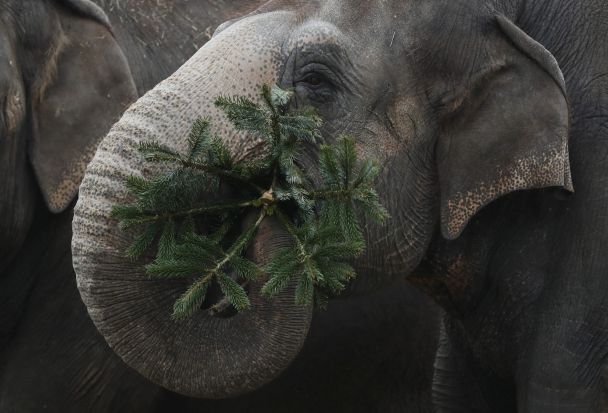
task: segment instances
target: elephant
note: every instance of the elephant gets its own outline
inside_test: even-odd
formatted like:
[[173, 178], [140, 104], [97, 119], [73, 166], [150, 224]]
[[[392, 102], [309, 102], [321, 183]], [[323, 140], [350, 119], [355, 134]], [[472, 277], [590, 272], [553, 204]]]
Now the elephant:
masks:
[[[214, 1], [66, 0], [0, 0], [0, 18], [3, 22], [0, 52], [0, 143], [5, 171], [0, 180], [0, 251], [0, 412], [57, 411], [198, 411], [209, 408], [223, 412], [258, 411], [367, 411], [372, 410], [430, 412], [431, 366], [436, 345], [436, 312], [431, 301], [401, 280], [369, 295], [331, 302], [327, 310], [313, 314], [311, 331], [298, 357], [279, 379], [252, 393], [228, 400], [195, 399], [170, 392], [137, 374], [115, 355], [95, 328], [78, 293], [72, 263], [71, 246], [73, 206], [84, 170], [99, 142], [128, 105], [174, 71], [208, 40], [218, 24], [252, 12], [261, 1]], [[49, 47], [57, 42], [61, 49]]]
[[[123, 180], [131, 174], [147, 176], [153, 171], [134, 150], [139, 142], [153, 140], [184, 151], [191, 122], [202, 116], [211, 120], [217, 133], [238, 159], [255, 156], [261, 150], [256, 137], [236, 132], [211, 102], [219, 95], [234, 94], [256, 98], [263, 83], [292, 89], [294, 108], [312, 106], [325, 121], [321, 131], [327, 141], [344, 132], [355, 138], [358, 152], [383, 166], [377, 188], [393, 219], [387, 229], [365, 221], [367, 251], [355, 263], [359, 276], [352, 290], [360, 292], [395, 278], [408, 280], [443, 307], [439, 345], [435, 355], [432, 390], [435, 412], [598, 412], [608, 410], [606, 382], [608, 346], [606, 259], [601, 249], [608, 242], [605, 129], [608, 55], [605, 48], [608, 5], [596, 0], [524, 0], [318, 1], [273, 0], [244, 18], [221, 26], [211, 40], [171, 76], [138, 100], [104, 138], [84, 177], [73, 223], [73, 256], [79, 291], [97, 328], [125, 362], [151, 380], [179, 393], [220, 397], [247, 392], [271, 380], [292, 362], [307, 332], [310, 309], [293, 305], [288, 293], [269, 303], [259, 298], [259, 288], [250, 288], [253, 310], [220, 320], [202, 311], [184, 324], [170, 321], [170, 306], [185, 285], [146, 279], [141, 262], [128, 262], [122, 253], [130, 241], [109, 217], [112, 205], [129, 201]], [[254, 238], [258, 256], [268, 255], [283, 234], [267, 228]], [[315, 164], [315, 146], [298, 162], [313, 168]], [[218, 359], [234, 367], [226, 370]]]
[[[110, 410], [115, 397], [101, 396], [104, 391], [150, 397], [141, 390], [150, 387], [102, 346], [103, 342], [86, 316], [74, 285], [70, 251], [72, 208], [86, 165], [93, 155], [98, 142], [138, 95], [126, 57], [114, 37], [107, 17], [100, 8], [87, 1], [71, 0], [60, 1], [11, 0], [0, 2], [0, 169], [0, 336], [0, 412], [38, 411], [44, 409], [76, 411], [68, 402], [79, 401], [81, 410], [96, 403]], [[92, 391], [89, 386], [104, 379], [107, 386]]]
[[[87, 2], [69, 1], [55, 3], [32, 1], [3, 1], [0, 5], [2, 23], [0, 47], [0, 134], [2, 178], [0, 184], [0, 245], [3, 251], [0, 259], [2, 315], [0, 321], [0, 348], [5, 345], [23, 312], [23, 304], [37, 276], [34, 270], [38, 263], [34, 259], [53, 249], [52, 234], [41, 223], [54, 217], [58, 217], [71, 207], [87, 163], [92, 158], [98, 142], [131, 102], [138, 97], [126, 58], [112, 35], [107, 17], [100, 9]], [[49, 266], [59, 265], [65, 254], [57, 252]], [[22, 30], [29, 26], [37, 30]]]

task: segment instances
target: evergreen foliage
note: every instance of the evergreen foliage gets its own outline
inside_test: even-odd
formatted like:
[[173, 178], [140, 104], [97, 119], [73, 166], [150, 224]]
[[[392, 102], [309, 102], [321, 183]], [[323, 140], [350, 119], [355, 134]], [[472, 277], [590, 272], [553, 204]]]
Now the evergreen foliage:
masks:
[[[295, 295], [296, 303], [307, 304], [314, 300], [321, 306], [329, 296], [339, 294], [356, 274], [349, 262], [361, 254], [365, 247], [358, 216], [358, 211], [381, 223], [389, 217], [373, 187], [380, 168], [373, 162], [357, 160], [354, 141], [343, 135], [332, 144], [319, 145], [321, 119], [311, 110], [289, 111], [291, 93], [275, 86], [262, 89], [263, 106], [243, 97], [219, 97], [214, 104], [223, 110], [236, 129], [263, 138], [267, 148], [264, 155], [256, 160], [235, 162], [221, 139], [211, 134], [209, 121], [202, 119], [195, 121], [189, 136], [187, 154], [178, 153], [156, 142], [143, 142], [138, 148], [147, 161], [171, 165], [169, 171], [150, 178], [131, 176], [126, 181], [126, 187], [135, 199], [131, 204], [114, 206], [112, 213], [124, 231], [134, 229], [138, 232], [125, 254], [135, 260], [148, 251], [155, 253], [155, 259], [145, 267], [149, 276], [158, 279], [185, 277], [192, 280], [192, 284], [174, 304], [173, 317], [179, 319], [189, 316], [201, 308], [210, 285], [216, 282], [227, 301], [239, 312], [251, 306], [244, 285], [260, 277], [266, 278], [262, 293], [270, 297], [282, 291], [295, 276], [298, 280]], [[273, 215], [293, 240], [293, 247], [278, 250], [262, 269], [244, 255], [263, 219]], [[323, 184], [315, 186], [311, 175], [299, 167], [298, 160], [307, 146], [318, 149], [318, 165]], [[227, 187], [238, 193], [237, 198], [211, 202], [206, 200], [222, 198], [217, 194]]]

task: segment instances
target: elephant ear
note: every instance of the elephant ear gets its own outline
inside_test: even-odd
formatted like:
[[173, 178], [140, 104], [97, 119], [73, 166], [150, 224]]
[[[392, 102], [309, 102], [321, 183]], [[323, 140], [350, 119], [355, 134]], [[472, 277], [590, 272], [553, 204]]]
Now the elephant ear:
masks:
[[[51, 49], [32, 98], [33, 125], [29, 151], [30, 159], [45, 201], [51, 212], [60, 212], [66, 209], [76, 195], [87, 165], [95, 153], [97, 145], [131, 102], [137, 98], [136, 90], [127, 61], [111, 32], [105, 16], [101, 10], [86, 0], [64, 0], [59, 8], [60, 33], [54, 34], [55, 44]], [[94, 14], [87, 14], [87, 10], [94, 10]]]
[[573, 192], [568, 153], [569, 111], [564, 78], [557, 62], [551, 53], [504, 17], [498, 17], [497, 22], [501, 32], [498, 45], [492, 45], [495, 54], [498, 49], [499, 56], [475, 76], [466, 89], [465, 96], [453, 102], [453, 109], [438, 141], [437, 153], [441, 198], [441, 230], [445, 239], [455, 239], [461, 234], [469, 221], [481, 208], [505, 194], [518, 190], [551, 187], [557, 187]]

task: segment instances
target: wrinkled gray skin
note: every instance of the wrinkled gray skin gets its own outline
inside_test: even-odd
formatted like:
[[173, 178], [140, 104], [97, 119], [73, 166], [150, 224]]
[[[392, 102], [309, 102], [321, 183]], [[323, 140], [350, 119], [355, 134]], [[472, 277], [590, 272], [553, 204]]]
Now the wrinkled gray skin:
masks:
[[[130, 144], [152, 138], [182, 149], [190, 123], [200, 115], [210, 116], [235, 153], [244, 157], [257, 151], [253, 138], [234, 135], [210, 103], [218, 94], [233, 91], [254, 96], [260, 84], [275, 82], [295, 90], [297, 106], [314, 105], [325, 120], [326, 137], [346, 130], [357, 137], [359, 152], [379, 160], [384, 166], [379, 189], [393, 217], [387, 229], [365, 226], [370, 248], [358, 264], [361, 281], [370, 283], [407, 276], [445, 308], [444, 327], [435, 363], [434, 400], [439, 412], [599, 412], [608, 410], [606, 386], [607, 324], [607, 261], [602, 249], [607, 244], [606, 165], [606, 26], [608, 6], [597, 0], [481, 0], [369, 1], [346, 0], [319, 2], [274, 1], [262, 12], [223, 29], [184, 66], [134, 105], [105, 139], [87, 173], [76, 210], [73, 250], [80, 291], [95, 323], [117, 353], [142, 374], [179, 392], [220, 396], [221, 391], [239, 393], [261, 384], [273, 375], [252, 363], [240, 369], [238, 379], [227, 372], [223, 389], [203, 374], [182, 368], [193, 355], [200, 338], [186, 329], [214, 321], [202, 313], [193, 324], [172, 327], [167, 320], [170, 302], [183, 286], [146, 285], [137, 266], [121, 260], [119, 253], [126, 241], [117, 237], [115, 223], [107, 218], [111, 204], [127, 199], [119, 179], [131, 173], [147, 173]], [[210, 353], [222, 358], [226, 343], [218, 342], [192, 362], [203, 369]], [[132, 355], [152, 344], [158, 356], [145, 362]], [[149, 329], [128, 335], [127, 328], [136, 325]], [[140, 291], [120, 299], [116, 291]], [[228, 323], [218, 319], [215, 325], [230, 330]], [[150, 294], [158, 299], [156, 308], [148, 302]], [[293, 336], [286, 358], [293, 357]], [[295, 324], [296, 332], [303, 333], [302, 323]], [[187, 335], [187, 340], [172, 339], [178, 334]], [[146, 309], [135, 313], [136, 303]], [[275, 365], [284, 368], [289, 359]]]
[[[432, 353], [435, 347], [434, 314], [425, 298], [401, 281], [371, 295], [332, 302], [327, 311], [312, 316], [311, 329], [299, 355], [279, 379], [250, 394], [228, 400], [211, 401], [178, 396], [141, 377], [119, 360], [95, 329], [76, 290], [70, 250], [72, 201], [86, 165], [103, 134], [132, 100], [167, 76], [208, 40], [217, 23], [251, 12], [256, 1], [219, 1], [98, 0], [108, 15], [82, 0], [0, 1], [0, 151], [2, 155], [0, 192], [0, 412], [53, 411], [198, 411], [209, 408], [219, 412], [264, 411], [398, 411], [429, 412]], [[50, 44], [63, 44], [57, 51], [56, 72], [48, 53]]]

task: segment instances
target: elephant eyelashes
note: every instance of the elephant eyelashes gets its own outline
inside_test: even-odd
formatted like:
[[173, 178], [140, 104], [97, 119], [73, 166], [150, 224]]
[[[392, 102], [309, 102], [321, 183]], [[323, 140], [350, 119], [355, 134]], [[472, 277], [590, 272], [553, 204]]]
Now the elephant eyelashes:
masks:
[[324, 80], [322, 76], [317, 74], [312, 74], [303, 79], [302, 83], [315, 87], [322, 85], [324, 82]]
[[301, 71], [303, 74], [299, 76], [299, 80], [296, 80], [296, 85], [301, 85], [313, 89], [318, 89], [322, 87], [332, 88], [337, 82], [337, 76], [329, 69], [317, 64], [308, 65]]

